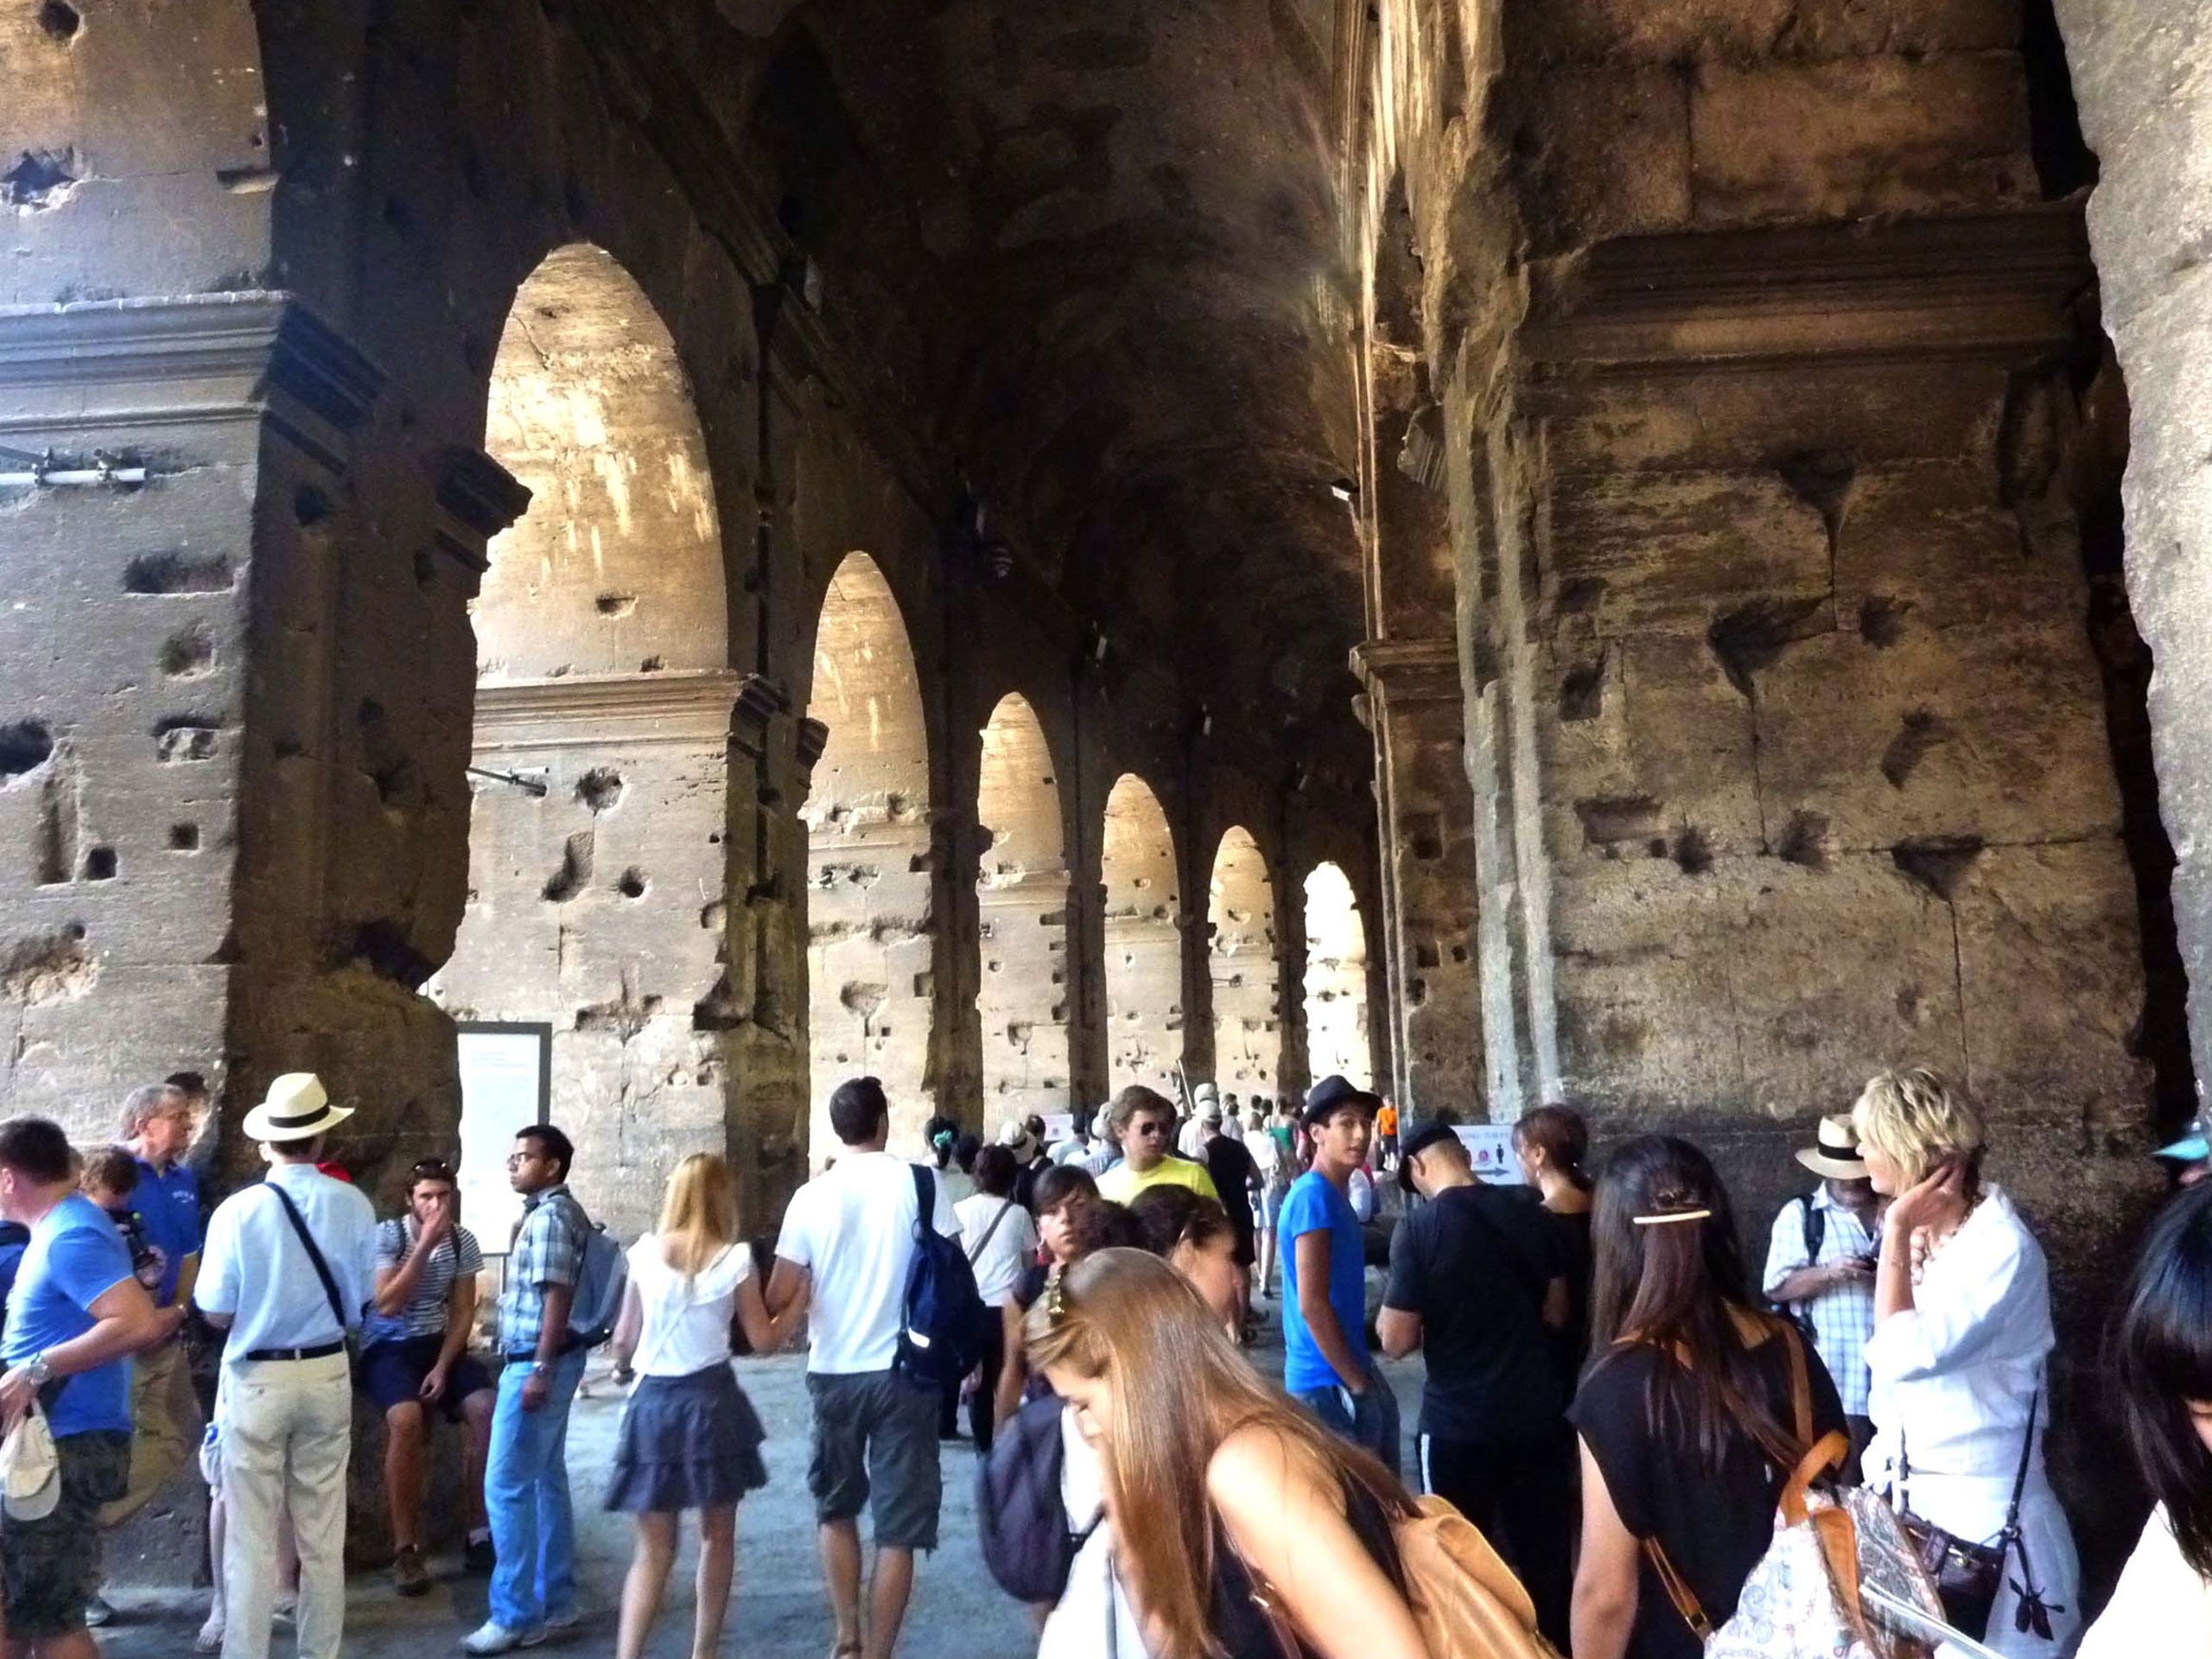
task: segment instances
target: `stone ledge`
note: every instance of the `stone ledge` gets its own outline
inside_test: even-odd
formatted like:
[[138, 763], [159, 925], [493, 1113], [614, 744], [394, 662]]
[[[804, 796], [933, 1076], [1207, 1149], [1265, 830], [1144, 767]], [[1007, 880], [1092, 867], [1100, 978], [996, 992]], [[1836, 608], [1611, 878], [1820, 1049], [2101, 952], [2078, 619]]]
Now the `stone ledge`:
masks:
[[1884, 361], [1946, 357], [1999, 359], [2050, 352], [2072, 337], [2067, 301], [2095, 281], [2078, 204], [2067, 203], [1978, 216], [1627, 237], [1598, 245], [1579, 259], [1556, 261], [1534, 273], [1531, 321], [1524, 335], [1530, 385], [1538, 399], [1563, 382], [1827, 360]]
[[1461, 695], [1457, 639], [1443, 636], [1414, 639], [1370, 639], [1355, 646], [1350, 655], [1350, 667], [1387, 715], [1389, 704], [1459, 700]]
[[729, 741], [743, 674], [729, 669], [642, 674], [564, 677], [480, 684], [476, 691], [474, 749], [479, 754], [529, 749], [563, 749], [593, 746], [695, 745]]

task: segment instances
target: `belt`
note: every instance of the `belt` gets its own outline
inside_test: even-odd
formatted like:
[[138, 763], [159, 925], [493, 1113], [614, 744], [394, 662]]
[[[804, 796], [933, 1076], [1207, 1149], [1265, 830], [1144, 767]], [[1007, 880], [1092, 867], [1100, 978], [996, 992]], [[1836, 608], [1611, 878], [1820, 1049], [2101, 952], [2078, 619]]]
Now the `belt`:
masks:
[[345, 1352], [346, 1343], [341, 1339], [324, 1344], [302, 1347], [275, 1348], [260, 1349], [248, 1351], [244, 1357], [249, 1362], [286, 1362], [312, 1360]]

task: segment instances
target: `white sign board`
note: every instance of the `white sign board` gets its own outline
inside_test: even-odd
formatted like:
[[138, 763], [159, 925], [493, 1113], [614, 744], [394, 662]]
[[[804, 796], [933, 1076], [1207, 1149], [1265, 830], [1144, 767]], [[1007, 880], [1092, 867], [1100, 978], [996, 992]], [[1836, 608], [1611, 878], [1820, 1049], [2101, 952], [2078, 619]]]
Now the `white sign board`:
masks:
[[1454, 1132], [1467, 1148], [1474, 1173], [1486, 1183], [1496, 1185], [1525, 1185], [1524, 1179], [1512, 1145], [1513, 1126], [1503, 1124], [1454, 1125]]
[[1046, 1145], [1051, 1146], [1071, 1138], [1074, 1131], [1074, 1114], [1071, 1113], [1044, 1114]]
[[463, 1029], [458, 1033], [458, 1058], [462, 1100], [459, 1181], [461, 1219], [489, 1255], [503, 1255], [522, 1213], [522, 1199], [507, 1183], [506, 1160], [518, 1131], [543, 1121], [550, 1039], [550, 1028]]

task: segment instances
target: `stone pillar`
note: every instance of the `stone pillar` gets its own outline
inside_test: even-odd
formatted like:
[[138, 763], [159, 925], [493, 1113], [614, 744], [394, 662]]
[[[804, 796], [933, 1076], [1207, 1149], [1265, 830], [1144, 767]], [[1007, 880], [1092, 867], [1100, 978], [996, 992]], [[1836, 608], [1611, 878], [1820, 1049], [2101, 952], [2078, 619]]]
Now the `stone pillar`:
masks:
[[2190, 1027], [2199, 1097], [2212, 1071], [2212, 653], [2204, 647], [2212, 616], [2212, 415], [2205, 393], [2212, 371], [2212, 269], [2203, 258], [2212, 238], [2212, 197], [2205, 189], [2203, 135], [2212, 120], [2212, 90], [2198, 70], [2212, 50], [2212, 17], [2203, 7], [2152, 0], [2056, 0], [2084, 132], [2100, 161], [2100, 178], [2087, 210], [2106, 326], [2125, 374], [2130, 414], [2129, 454], [2124, 480], [2127, 587], [2136, 621], [2157, 662], [2149, 696], [2161, 816], [2177, 857], [2171, 898], [2189, 988]]
[[1377, 753], [1385, 907], [1374, 938], [1388, 962], [1389, 1044], [1397, 1100], [1402, 1112], [1424, 1116], [1450, 1111], [1467, 1122], [1482, 1118], [1484, 1041], [1474, 947], [1477, 887], [1472, 833], [1474, 811], [1463, 754], [1462, 705], [1457, 646], [1450, 639], [1370, 640], [1354, 650], [1353, 666], [1363, 683]]

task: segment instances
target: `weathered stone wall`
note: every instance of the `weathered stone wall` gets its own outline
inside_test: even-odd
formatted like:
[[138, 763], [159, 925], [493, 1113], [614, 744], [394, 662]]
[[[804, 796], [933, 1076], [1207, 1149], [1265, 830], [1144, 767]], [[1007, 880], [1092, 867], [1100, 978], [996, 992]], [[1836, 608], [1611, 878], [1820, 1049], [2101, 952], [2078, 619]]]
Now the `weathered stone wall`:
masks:
[[1070, 1027], [1075, 995], [1068, 950], [1070, 890], [1056, 766], [1035, 712], [1017, 693], [1001, 702], [983, 730], [978, 796], [980, 867], [977, 880], [981, 970], [976, 1003], [980, 1028], [984, 1129], [988, 1132], [1029, 1115], [1068, 1110], [1071, 1088]]
[[1116, 1090], [1138, 1082], [1157, 1089], [1172, 1077], [1185, 1020], [1183, 999], [1181, 928], [1184, 914], [1175, 839], [1160, 800], [1141, 778], [1128, 773], [1114, 782], [1106, 807], [1103, 847], [1105, 973], [1111, 1087]]

